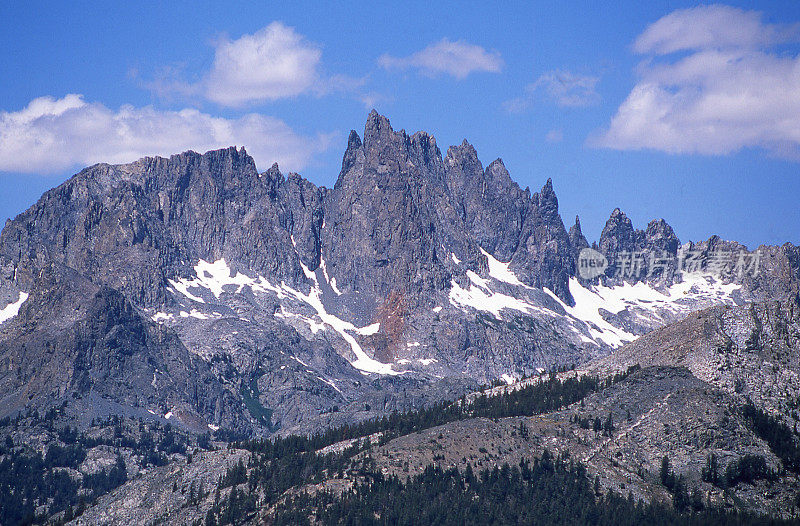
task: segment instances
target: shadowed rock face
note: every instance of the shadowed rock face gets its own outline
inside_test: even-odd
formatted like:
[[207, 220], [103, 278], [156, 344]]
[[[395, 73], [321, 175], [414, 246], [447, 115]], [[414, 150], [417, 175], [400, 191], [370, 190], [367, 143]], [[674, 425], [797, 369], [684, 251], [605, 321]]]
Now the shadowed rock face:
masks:
[[189, 353], [176, 334], [168, 328], [143, 318], [121, 293], [104, 285], [98, 287], [73, 270], [53, 264], [42, 269], [31, 295], [12, 324], [4, 324], [0, 335], [0, 361], [6, 365], [0, 373], [0, 384], [3, 395], [1, 414], [8, 415], [27, 407], [45, 407], [67, 397], [85, 421], [105, 413], [122, 410], [132, 416], [144, 416], [149, 409], [161, 417], [169, 411], [184, 412], [187, 426], [198, 432], [207, 431], [207, 423], [219, 419], [232, 429], [247, 430], [248, 426], [236, 401], [224, 389], [204, 360]]
[[529, 189], [522, 190], [511, 178], [501, 159], [497, 159], [483, 170], [474, 148], [465, 140], [461, 145], [450, 148], [444, 161], [448, 185], [466, 226], [478, 244], [500, 261], [509, 262], [522, 281], [532, 286], [549, 288], [568, 303], [572, 301], [567, 285], [568, 276], [575, 273], [570, 241], [558, 211], [558, 202], [550, 179], [540, 192], [531, 195]]
[[341, 290], [350, 290], [385, 298], [393, 291], [402, 291], [415, 300], [422, 294], [448, 288], [451, 281], [450, 254], [455, 253], [468, 267], [480, 268], [483, 258], [474, 243], [467, 237], [461, 218], [456, 214], [445, 183], [442, 159], [434, 138], [421, 132], [410, 137], [404, 132], [393, 131], [387, 119], [372, 112], [365, 127], [363, 144], [355, 132], [351, 133], [340, 176], [325, 202], [325, 227], [323, 231], [323, 254], [329, 271]]
[[584, 248], [588, 248], [590, 246], [585, 237], [582, 231], [580, 220], [578, 216], [576, 216], [575, 223], [570, 229], [568, 233], [570, 243], [575, 251], [579, 251]]

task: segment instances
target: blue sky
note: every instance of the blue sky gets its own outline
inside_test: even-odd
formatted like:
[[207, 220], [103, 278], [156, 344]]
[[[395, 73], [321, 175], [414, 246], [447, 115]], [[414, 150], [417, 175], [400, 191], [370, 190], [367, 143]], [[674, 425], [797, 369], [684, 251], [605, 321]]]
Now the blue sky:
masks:
[[336, 180], [349, 129], [360, 131], [371, 107], [388, 116], [396, 129], [433, 132], [442, 151], [466, 138], [475, 146], [484, 165], [501, 156], [515, 181], [536, 191], [552, 177], [567, 228], [579, 213], [587, 238], [596, 240], [613, 207], [621, 207], [641, 229], [652, 218], [665, 217], [683, 241], [707, 239], [713, 233], [751, 246], [800, 241], [800, 2], [704, 4], [681, 2], [621, 2], [610, 8], [594, 2], [541, 2], [496, 6], [474, 3], [395, 2], [365, 7], [359, 3], [333, 6], [299, 1], [289, 3], [116, 2], [102, 3], [0, 3], [0, 141], [0, 218], [12, 217], [30, 206], [41, 194], [91, 162], [129, 162], [141, 156], [243, 143], [263, 171], [276, 159], [284, 171], [298, 171], [316, 184], [331, 186]]

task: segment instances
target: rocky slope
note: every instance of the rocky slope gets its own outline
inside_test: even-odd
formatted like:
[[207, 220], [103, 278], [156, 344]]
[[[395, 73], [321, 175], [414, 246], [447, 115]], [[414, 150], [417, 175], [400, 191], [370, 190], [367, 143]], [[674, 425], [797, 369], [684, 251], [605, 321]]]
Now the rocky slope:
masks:
[[750, 399], [759, 406], [795, 425], [800, 419], [796, 408], [800, 399], [800, 312], [798, 296], [782, 301], [755, 303], [740, 306], [717, 306], [694, 313], [681, 321], [653, 331], [606, 357], [587, 364], [583, 369], [604, 374], [625, 369], [634, 364], [645, 366], [658, 365], [686, 367], [698, 378], [733, 396]]
[[[586, 466], [588, 479], [595, 480], [598, 495], [613, 491], [641, 502], [662, 502], [671, 506], [674, 491], [665, 487], [662, 477], [663, 457], [669, 458], [669, 476], [680, 480], [688, 494], [698, 495], [702, 505], [752, 511], [780, 517], [792, 516], [798, 484], [794, 474], [784, 472], [785, 465], [765, 440], [753, 432], [752, 424], [737, 410], [737, 400], [679, 367], [650, 367], [635, 372], [622, 381], [560, 411], [530, 417], [468, 418], [404, 435], [353, 456], [346, 469], [328, 471], [321, 481], [289, 488], [281, 496], [270, 496], [269, 501], [277, 504], [300, 494], [327, 492], [341, 494], [378, 473], [385, 477], [398, 476], [402, 481], [421, 473], [429, 465], [478, 473], [505, 465], [516, 466], [546, 454], [565, 455]], [[103, 497], [78, 520], [78, 524], [112, 524], [123, 522], [154, 524], [164, 519], [184, 525], [204, 516], [213, 505], [210, 496], [191, 503], [187, 487], [192, 480], [209, 480], [231, 466], [231, 461], [250, 455], [248, 450], [229, 450], [224, 453], [201, 453], [191, 465], [179, 462], [150, 471]], [[747, 482], [734, 482], [724, 488], [703, 474], [713, 454], [721, 477], [745, 459], [760, 458], [770, 476]], [[253, 524], [269, 522], [276, 507], [263, 504], [256, 506], [242, 523]], [[233, 490], [249, 492], [268, 500], [260, 487], [242, 483], [239, 488], [224, 484], [221, 500], [225, 501]], [[598, 419], [612, 421], [609, 432], [597, 430], [581, 423]], [[245, 469], [250, 473], [262, 462], [254, 459]], [[321, 451], [341, 451], [353, 442]]]

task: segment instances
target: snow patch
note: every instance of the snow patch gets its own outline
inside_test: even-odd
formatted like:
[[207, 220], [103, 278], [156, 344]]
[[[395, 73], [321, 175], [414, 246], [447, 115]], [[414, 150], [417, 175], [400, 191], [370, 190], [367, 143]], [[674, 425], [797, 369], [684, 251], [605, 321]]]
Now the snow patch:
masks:
[[286, 319], [293, 318], [298, 319], [303, 322], [308, 324], [312, 334], [316, 335], [320, 331], [324, 330], [325, 326], [323, 323], [320, 323], [311, 318], [298, 314], [292, 313], [288, 311], [282, 305], [280, 312], [276, 312], [274, 316], [279, 318]]
[[342, 392], [336, 385], [332, 380], [324, 378], [318, 376], [317, 378], [325, 383], [329, 385], [335, 390], [341, 394]]
[[418, 359], [417, 361], [422, 364], [422, 365], [427, 366], [433, 363], [437, 362], [439, 361], [433, 358], [424, 358], [422, 359]]
[[575, 307], [566, 306], [551, 290], [544, 288], [545, 292], [558, 302], [570, 316], [585, 323], [592, 338], [588, 338], [573, 326], [574, 331], [581, 335], [582, 340], [588, 342], [600, 340], [613, 347], [617, 347], [636, 338], [636, 336], [607, 322], [600, 314], [600, 309], [616, 314], [628, 308], [638, 308], [658, 316], [659, 311], [681, 314], [690, 312], [696, 308], [691, 302], [714, 300], [732, 304], [731, 294], [742, 286], [733, 283], [725, 284], [711, 275], [682, 273], [683, 281], [661, 291], [644, 282], [628, 283], [613, 287], [599, 285], [586, 288], [575, 277], [569, 280], [569, 290], [575, 301]]
[[345, 321], [327, 312], [321, 300], [321, 292], [315, 274], [307, 269], [301, 262], [304, 271], [314, 282], [316, 286], [307, 295], [283, 285], [285, 289], [298, 299], [306, 303], [314, 309], [321, 320], [340, 334], [349, 345], [357, 359], [350, 364], [363, 372], [396, 375], [401, 373], [393, 370], [391, 364], [386, 364], [369, 357], [364, 351], [350, 332], [357, 332], [357, 328], [351, 323]]
[[18, 299], [16, 302], [8, 304], [7, 306], [0, 310], [0, 324], [5, 322], [18, 315], [20, 309], [22, 305], [28, 298], [29, 294], [25, 292], [20, 292]]
[[467, 289], [460, 286], [456, 281], [452, 279], [449, 299], [451, 304], [458, 307], [471, 307], [477, 310], [489, 312], [496, 318], [500, 318], [502, 309], [511, 309], [526, 313], [542, 310], [527, 302], [505, 294], [492, 292], [486, 281], [479, 277], [474, 272], [468, 271], [467, 273], [474, 285]]
[[481, 253], [487, 258], [489, 267], [489, 273], [491, 277], [503, 282], [518, 286], [526, 287], [509, 268], [510, 263], [502, 263], [487, 252], [484, 249], [480, 248]]
[[367, 336], [376, 334], [380, 329], [380, 324], [381, 323], [377, 322], [370, 325], [360, 328], [356, 329], [356, 332], [362, 335]]
[[[327, 326], [338, 332], [349, 345], [357, 359], [350, 363], [362, 372], [395, 375], [401, 373], [393, 370], [391, 364], [385, 364], [369, 357], [363, 350], [351, 333], [368, 335], [373, 330], [378, 331], [374, 324], [361, 329], [327, 312], [321, 300], [321, 292], [316, 273], [310, 270], [300, 261], [304, 275], [315, 284], [307, 295], [283, 283], [278, 286], [271, 285], [262, 275], [255, 279], [238, 272], [234, 276], [223, 258], [212, 263], [200, 260], [194, 268], [197, 277], [193, 279], [169, 280], [170, 285], [177, 291], [193, 301], [205, 303], [203, 299], [193, 294], [190, 289], [203, 288], [208, 290], [218, 299], [226, 286], [237, 286], [237, 292], [241, 292], [246, 286], [255, 292], [271, 292], [276, 294], [279, 299], [293, 298], [311, 307], [322, 323], [305, 316], [288, 312], [282, 307], [280, 313], [276, 313], [276, 317], [297, 318], [308, 324], [314, 334]], [[321, 264], [322, 275], [328, 280], [324, 259]], [[340, 294], [333, 282], [332, 287], [335, 293]]]
[[190, 317], [198, 319], [205, 320], [209, 318], [208, 316], [193, 308], [190, 312], [182, 311], [181, 310], [179, 314], [181, 318], [186, 318]]
[[160, 323], [174, 320], [174, 315], [170, 313], [162, 312], [157, 312], [150, 318], [155, 322]]
[[335, 278], [329, 278], [327, 271], [325, 260], [321, 256], [320, 261], [320, 269], [321, 269], [326, 282], [329, 284], [336, 295], [340, 295], [342, 294], [337, 287]]
[[634, 340], [636, 336], [612, 325], [601, 316], [599, 312], [600, 308], [612, 311], [611, 305], [601, 296], [592, 290], [583, 287], [576, 278], [570, 278], [569, 289], [575, 301], [575, 306], [571, 307], [565, 303], [547, 287], [543, 290], [560, 304], [563, 309], [572, 317], [585, 323], [590, 334], [594, 340], [600, 340], [613, 347], [620, 347], [623, 343]]
[[302, 365], [306, 367], [310, 367], [310, 366], [300, 359], [295, 356], [291, 356], [291, 358], [295, 360]]
[[502, 374], [500, 378], [508, 385], [513, 385], [516, 381], [516, 379], [512, 376], [508, 374]]
[[280, 298], [286, 298], [286, 293], [282, 289], [271, 285], [266, 279], [260, 276], [257, 280], [239, 272], [233, 275], [224, 258], [211, 263], [201, 259], [194, 268], [196, 277], [192, 279], [168, 280], [171, 286], [177, 291], [192, 300], [201, 303], [206, 303], [203, 299], [191, 293], [188, 289], [201, 288], [208, 290], [218, 299], [226, 286], [237, 286], [236, 293], [241, 292], [246, 286], [251, 288], [254, 292], [272, 291]]

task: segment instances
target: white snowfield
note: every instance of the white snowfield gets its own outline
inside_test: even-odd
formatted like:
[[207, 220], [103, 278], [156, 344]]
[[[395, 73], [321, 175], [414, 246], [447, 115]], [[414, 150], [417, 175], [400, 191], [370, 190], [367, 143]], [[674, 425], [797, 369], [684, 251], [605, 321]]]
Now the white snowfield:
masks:
[[[295, 318], [307, 324], [314, 335], [327, 327], [338, 333], [349, 345], [356, 359], [350, 362], [356, 368], [363, 372], [390, 375], [401, 374], [405, 371], [395, 371], [392, 364], [386, 364], [372, 358], [363, 350], [353, 334], [370, 335], [379, 331], [379, 323], [360, 328], [327, 312], [321, 300], [321, 290], [316, 273], [310, 270], [301, 262], [304, 273], [315, 284], [307, 295], [283, 283], [277, 286], [272, 284], [264, 277], [252, 278], [239, 272], [234, 275], [224, 259], [220, 259], [212, 263], [200, 260], [194, 268], [197, 277], [190, 280], [185, 279], [168, 281], [172, 288], [190, 300], [205, 303], [204, 299], [196, 295], [202, 293], [194, 289], [205, 289], [210, 291], [218, 300], [227, 287], [235, 288], [235, 292], [240, 292], [247, 286], [255, 293], [273, 292], [279, 299], [292, 298], [305, 304], [315, 311], [315, 317], [310, 317], [290, 312], [282, 307], [281, 312], [276, 315], [285, 319]], [[200, 319], [199, 312], [193, 310], [187, 315]], [[327, 272], [323, 269], [323, 276], [327, 279]], [[339, 290], [331, 286], [335, 293], [339, 294]], [[158, 319], [166, 319], [163, 315]]]
[[7, 306], [0, 310], [0, 324], [3, 324], [5, 322], [18, 315], [20, 309], [22, 305], [28, 298], [29, 294], [25, 292], [20, 292], [19, 296], [17, 301], [9, 304]]
[[490, 276], [500, 281], [527, 288], [509, 268], [510, 263], [503, 263], [499, 261], [487, 252], [481, 248], [482, 254], [487, 257]]
[[[570, 307], [546, 287], [543, 292], [559, 305], [560, 310], [543, 300], [541, 292], [523, 283], [508, 266], [482, 250], [488, 261], [488, 276], [483, 277], [470, 270], [465, 271], [470, 283], [464, 288], [453, 279], [448, 296], [450, 305], [465, 311], [474, 310], [485, 312], [500, 320], [512, 310], [529, 316], [566, 317], [568, 334], [589, 345], [617, 347], [635, 339], [636, 335], [608, 321], [601, 314], [602, 310], [616, 315], [626, 309], [656, 323], [666, 320], [665, 316], [688, 313], [696, 309], [698, 304], [733, 303], [732, 294], [740, 285], [724, 283], [709, 275], [683, 273], [681, 282], [660, 290], [646, 283], [626, 284], [614, 287], [598, 286], [585, 287], [575, 278], [570, 279], [568, 285], [576, 304]], [[224, 258], [211, 263], [201, 259], [194, 268], [197, 277], [191, 279], [169, 280], [172, 290], [194, 302], [205, 304], [212, 297], [218, 300], [224, 292], [237, 293], [248, 287], [255, 293], [271, 293], [282, 299], [295, 300], [281, 306], [275, 316], [296, 324], [306, 325], [312, 334], [331, 329], [346, 342], [355, 358], [350, 363], [365, 374], [397, 375], [406, 372], [394, 368], [411, 362], [403, 358], [392, 364], [383, 363], [370, 357], [359, 344], [357, 337], [375, 335], [380, 329], [379, 323], [358, 327], [328, 312], [322, 300], [322, 289], [319, 280], [323, 279], [337, 295], [341, 294], [322, 263], [320, 272], [311, 271], [300, 262], [305, 275], [313, 284], [307, 294], [282, 283], [275, 285], [262, 276], [253, 278], [239, 272], [234, 275]], [[206, 314], [192, 307], [174, 314], [158, 312], [151, 319], [160, 322], [173, 322], [179, 317], [203, 320], [218, 317], [217, 313]], [[0, 311], [0, 323], [15, 314], [28, 295], [21, 292], [20, 300]], [[434, 363], [435, 359], [417, 359], [422, 366]], [[408, 341], [407, 348], [420, 347], [419, 341]], [[432, 310], [438, 314], [443, 307], [437, 306]], [[461, 262], [451, 253], [453, 261]]]
[[[572, 328], [582, 341], [596, 345], [601, 342], [612, 347], [617, 347], [634, 340], [637, 336], [607, 321], [600, 313], [601, 309], [616, 314], [628, 308], [643, 311], [658, 319], [662, 319], [665, 312], [678, 314], [691, 312], [697, 302], [732, 303], [731, 294], [741, 286], [734, 283], [724, 284], [715, 277], [707, 274], [683, 273], [683, 281], [661, 291], [648, 284], [641, 282], [613, 287], [599, 286], [585, 287], [575, 278], [571, 278], [568, 285], [575, 302], [575, 307], [568, 306], [550, 290], [546, 288], [542, 289], [562, 307], [570, 319]], [[462, 308], [470, 308], [492, 314], [495, 318], [502, 319], [502, 312], [507, 309], [527, 314], [542, 314], [554, 316], [559, 314], [536, 303], [529, 294], [532, 288], [522, 283], [509, 267], [509, 263], [502, 263], [481, 249], [488, 261], [490, 279], [483, 278], [471, 271], [466, 272], [471, 282], [468, 288], [461, 287], [456, 281], [452, 281], [449, 296], [450, 304]], [[502, 282], [504, 292], [497, 292], [496, 282]], [[509, 293], [509, 285], [516, 289], [516, 293]]]

